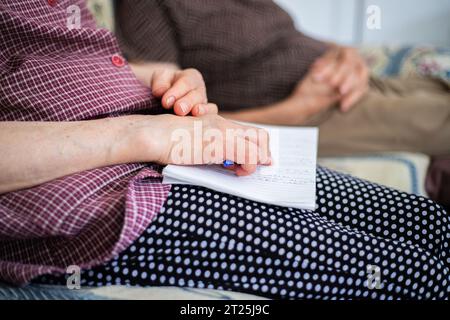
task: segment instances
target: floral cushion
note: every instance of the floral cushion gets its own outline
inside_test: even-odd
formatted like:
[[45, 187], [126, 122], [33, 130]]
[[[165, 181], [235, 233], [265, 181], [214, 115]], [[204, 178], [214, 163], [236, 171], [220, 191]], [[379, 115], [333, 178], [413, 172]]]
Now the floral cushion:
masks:
[[356, 177], [409, 193], [426, 196], [425, 185], [425, 181], [427, 170], [429, 163], [429, 157], [425, 155], [410, 153], [378, 153], [380, 154], [363, 155], [334, 158], [323, 158], [319, 159], [319, 164], [334, 170], [352, 175]]
[[420, 46], [418, 47], [381, 47], [371, 48], [367, 47], [361, 48], [361, 52], [365, 58], [373, 74], [381, 76], [394, 76], [407, 77], [419, 75], [424, 76], [430, 76], [440, 78], [446, 81], [450, 82], [450, 48], [444, 48]]

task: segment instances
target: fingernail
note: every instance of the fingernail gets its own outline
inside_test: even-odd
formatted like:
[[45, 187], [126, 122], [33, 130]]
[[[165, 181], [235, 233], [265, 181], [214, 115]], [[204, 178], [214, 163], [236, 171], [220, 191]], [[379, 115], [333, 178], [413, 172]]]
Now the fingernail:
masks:
[[170, 107], [172, 106], [175, 101], [175, 97], [171, 96], [170, 97], [166, 99], [166, 104]]
[[199, 115], [203, 115], [205, 113], [205, 109], [204, 106], [200, 105], [198, 107], [198, 113]]
[[186, 114], [187, 113], [189, 112], [189, 108], [187, 104], [182, 102], [180, 103], [179, 104], [180, 109], [181, 107], [182, 112]]

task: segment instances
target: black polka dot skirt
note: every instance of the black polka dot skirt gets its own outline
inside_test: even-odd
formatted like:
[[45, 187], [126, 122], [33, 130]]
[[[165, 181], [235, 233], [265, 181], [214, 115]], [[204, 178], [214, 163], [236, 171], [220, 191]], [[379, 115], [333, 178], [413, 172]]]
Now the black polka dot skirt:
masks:
[[[103, 265], [82, 272], [81, 284], [85, 286], [123, 285], [140, 286], [173, 286], [230, 290], [271, 298], [294, 299], [448, 299], [450, 287], [449, 256], [450, 231], [448, 214], [439, 206], [427, 199], [393, 190], [319, 167], [317, 181], [317, 210], [310, 211], [267, 205], [194, 186], [174, 185], [167, 200], [158, 217], [133, 244], [113, 260]], [[36, 282], [54, 284], [65, 284], [64, 276], [42, 276]]]

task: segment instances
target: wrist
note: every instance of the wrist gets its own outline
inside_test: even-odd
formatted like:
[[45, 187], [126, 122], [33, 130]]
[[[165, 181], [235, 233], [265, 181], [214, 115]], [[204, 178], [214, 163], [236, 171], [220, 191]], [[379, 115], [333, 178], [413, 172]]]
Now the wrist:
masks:
[[112, 147], [108, 154], [111, 163], [125, 163], [148, 162], [156, 162], [160, 153], [160, 146], [158, 146], [158, 134], [155, 127], [155, 116], [133, 115], [113, 119], [114, 123], [111, 127], [114, 133], [112, 136]]

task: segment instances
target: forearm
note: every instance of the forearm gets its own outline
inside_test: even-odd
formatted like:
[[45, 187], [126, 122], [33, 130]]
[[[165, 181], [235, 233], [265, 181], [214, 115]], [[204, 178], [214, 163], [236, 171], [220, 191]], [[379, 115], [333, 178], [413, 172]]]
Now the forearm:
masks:
[[0, 194], [37, 185], [67, 175], [95, 168], [124, 163], [151, 160], [140, 157], [135, 149], [137, 141], [133, 139], [136, 127], [142, 126], [142, 120], [137, 115], [127, 117], [77, 122], [0, 122], [0, 149], [2, 154], [0, 158]]

